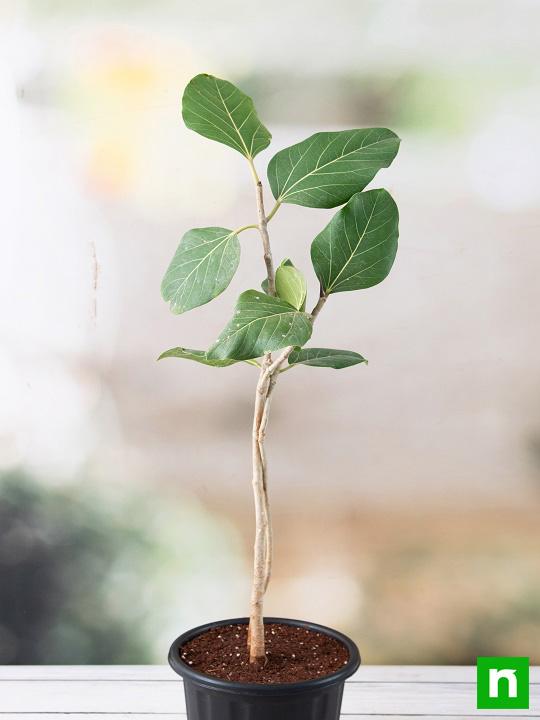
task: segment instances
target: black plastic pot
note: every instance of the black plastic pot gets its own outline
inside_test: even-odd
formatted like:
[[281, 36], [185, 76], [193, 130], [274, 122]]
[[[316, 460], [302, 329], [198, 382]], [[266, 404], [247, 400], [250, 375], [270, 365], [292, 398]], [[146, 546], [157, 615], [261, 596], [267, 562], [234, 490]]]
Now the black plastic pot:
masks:
[[247, 617], [216, 622], [200, 626], [185, 633], [174, 641], [169, 652], [169, 662], [174, 671], [183, 678], [188, 720], [339, 720], [345, 680], [357, 670], [360, 664], [360, 655], [356, 644], [346, 636], [332, 629], [316, 624], [296, 620], [277, 618], [265, 618], [265, 623], [282, 623], [326, 634], [343, 643], [349, 651], [349, 662], [336, 673], [317, 679], [285, 684], [262, 684], [233, 682], [204, 675], [181, 661], [180, 649], [186, 642], [210, 629], [232, 624], [247, 624]]

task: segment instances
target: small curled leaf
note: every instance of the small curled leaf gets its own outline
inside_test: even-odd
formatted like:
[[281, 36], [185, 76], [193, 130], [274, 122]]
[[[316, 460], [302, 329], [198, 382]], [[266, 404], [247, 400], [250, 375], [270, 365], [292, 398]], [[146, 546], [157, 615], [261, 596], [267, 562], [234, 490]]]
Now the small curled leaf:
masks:
[[[268, 279], [267, 277], [262, 281], [261, 285], [261, 289], [262, 288], [264, 292], [268, 294]], [[285, 258], [282, 262], [280, 266], [293, 266], [292, 262], [289, 258]]]
[[307, 293], [307, 286], [306, 281], [302, 273], [288, 261], [286, 261], [277, 268], [275, 278], [276, 292], [279, 298], [287, 302], [298, 310], [304, 310]]

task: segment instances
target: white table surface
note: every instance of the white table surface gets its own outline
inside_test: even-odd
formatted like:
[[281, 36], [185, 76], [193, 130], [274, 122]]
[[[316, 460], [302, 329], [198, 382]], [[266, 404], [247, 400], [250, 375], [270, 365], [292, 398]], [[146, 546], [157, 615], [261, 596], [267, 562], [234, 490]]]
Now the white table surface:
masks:
[[[154, 720], [185, 720], [185, 708], [181, 681], [168, 666], [0, 666], [0, 720], [142, 720], [152, 720], [151, 715], [159, 716]], [[415, 717], [430, 718], [473, 718], [481, 716], [495, 718], [540, 717], [540, 667], [531, 668], [530, 709], [509, 711], [476, 711], [476, 669], [472, 667], [444, 666], [363, 666], [353, 678], [347, 682], [343, 701], [342, 718], [349, 720], [382, 718], [393, 720]]]

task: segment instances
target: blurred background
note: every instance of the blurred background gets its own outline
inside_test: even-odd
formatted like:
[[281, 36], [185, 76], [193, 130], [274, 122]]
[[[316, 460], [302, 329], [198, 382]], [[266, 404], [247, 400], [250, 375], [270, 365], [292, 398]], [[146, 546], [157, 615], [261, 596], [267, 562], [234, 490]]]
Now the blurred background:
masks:
[[[239, 291], [258, 286], [264, 272], [258, 233], [242, 234], [242, 265], [229, 289], [211, 305], [174, 317], [160, 297], [160, 281], [184, 231], [201, 225], [237, 226], [255, 221], [254, 187], [242, 156], [185, 129], [180, 116], [180, 94], [192, 75], [206, 71], [231, 80], [254, 97], [261, 118], [274, 134], [272, 145], [256, 159], [261, 175], [274, 152], [319, 130], [384, 125], [398, 132], [403, 144], [394, 165], [374, 180], [394, 194], [401, 212], [400, 251], [388, 280], [367, 291], [333, 296], [316, 326], [314, 345], [357, 350], [370, 364], [340, 371], [302, 367], [284, 376], [274, 395], [268, 442], [276, 541], [275, 574], [267, 599], [267, 613], [320, 621], [346, 631], [359, 643], [366, 663], [473, 663], [477, 655], [526, 655], [540, 663], [540, 398], [539, 353], [540, 105], [540, 4], [534, 0], [346, 0], [272, 3], [169, 0], [17, 0], [0, 4], [0, 171], [2, 260], [0, 267], [0, 663], [162, 663], [171, 639], [196, 623], [247, 614], [253, 522], [250, 476], [250, 425], [257, 370], [242, 364], [219, 370], [177, 360], [155, 361], [160, 352], [176, 345], [206, 349], [225, 324]], [[310, 276], [311, 303], [317, 293], [308, 253], [311, 241], [334, 212], [283, 205], [270, 227], [276, 259], [288, 256]]]

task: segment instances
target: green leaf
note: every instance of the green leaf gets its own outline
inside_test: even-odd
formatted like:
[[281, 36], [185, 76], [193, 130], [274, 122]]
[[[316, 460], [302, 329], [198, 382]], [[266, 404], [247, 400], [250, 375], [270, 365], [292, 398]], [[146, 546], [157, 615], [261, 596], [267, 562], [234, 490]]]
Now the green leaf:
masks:
[[335, 132], [320, 132], [295, 145], [278, 152], [271, 160], [268, 166], [268, 177], [274, 197], [280, 202], [320, 208], [332, 208], [347, 202], [353, 194], [364, 189], [380, 169], [390, 165], [398, 151], [400, 140], [392, 131], [382, 128], [372, 128]]
[[305, 306], [307, 291], [306, 280], [300, 271], [291, 264], [282, 264], [277, 268], [275, 277], [276, 293], [278, 297], [299, 310], [303, 310]]
[[318, 367], [327, 367], [336, 369], [340, 369], [363, 363], [367, 364], [367, 360], [357, 353], [352, 351], [321, 348], [304, 348], [292, 352], [288, 359], [289, 365], [294, 365], [301, 364]]
[[239, 296], [233, 317], [207, 355], [211, 359], [227, 359], [245, 360], [260, 357], [266, 353], [291, 345], [302, 345], [309, 340], [312, 330], [312, 323], [309, 315], [296, 309], [282, 300], [254, 290], [247, 290]]
[[368, 288], [381, 282], [389, 273], [396, 255], [398, 240], [398, 208], [388, 192], [383, 188], [355, 194], [344, 207], [337, 212], [327, 226], [314, 240], [311, 247], [311, 257], [315, 270], [325, 294]]
[[159, 356], [158, 360], [171, 357], [190, 360], [201, 363], [205, 365], [216, 367], [225, 367], [236, 363], [238, 361], [231, 359], [218, 360], [208, 358], [205, 351], [196, 350], [179, 347], [177, 347], [166, 351]]
[[271, 135], [258, 118], [252, 99], [231, 83], [207, 74], [199, 74], [191, 80], [184, 91], [182, 102], [182, 116], [187, 127], [208, 138], [227, 145], [233, 148], [250, 160], [270, 144]]
[[[266, 278], [261, 282], [261, 287], [265, 293], [268, 293], [268, 279]], [[280, 266], [291, 266], [292, 268], [293, 264], [292, 261], [288, 258], [287, 258], [282, 261], [282, 262]]]
[[240, 244], [237, 236], [233, 231], [218, 227], [190, 229], [184, 236], [164, 276], [161, 287], [162, 297], [170, 303], [172, 312], [179, 314], [209, 302], [227, 288], [238, 266], [240, 258]]

